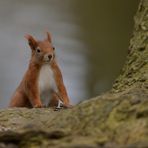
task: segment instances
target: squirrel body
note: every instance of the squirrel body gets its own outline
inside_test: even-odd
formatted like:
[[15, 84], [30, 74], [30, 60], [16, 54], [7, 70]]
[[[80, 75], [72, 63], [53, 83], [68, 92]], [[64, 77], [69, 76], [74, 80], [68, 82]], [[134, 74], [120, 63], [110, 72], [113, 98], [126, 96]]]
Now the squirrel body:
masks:
[[69, 98], [64, 84], [62, 74], [60, 69], [56, 61], [55, 56], [55, 50], [53, 46], [52, 47], [51, 37], [49, 33], [47, 31], [47, 37], [46, 39], [42, 41], [38, 41], [34, 39], [31, 35], [27, 35], [26, 37], [27, 39], [32, 52], [31, 53], [31, 59], [29, 63], [29, 66], [20, 84], [14, 93], [11, 99], [9, 107], [36, 107], [51, 106], [53, 107], [58, 105], [59, 100], [62, 102], [64, 107], [68, 107], [72, 106], [69, 103]]
[[57, 88], [55, 80], [53, 71], [50, 65], [47, 64], [43, 66], [42, 67], [40, 71], [39, 78], [39, 88], [41, 101], [42, 101], [44, 106], [48, 106], [49, 100], [50, 97], [51, 99], [51, 92], [49, 91], [56, 91], [54, 92], [58, 93], [58, 88]]

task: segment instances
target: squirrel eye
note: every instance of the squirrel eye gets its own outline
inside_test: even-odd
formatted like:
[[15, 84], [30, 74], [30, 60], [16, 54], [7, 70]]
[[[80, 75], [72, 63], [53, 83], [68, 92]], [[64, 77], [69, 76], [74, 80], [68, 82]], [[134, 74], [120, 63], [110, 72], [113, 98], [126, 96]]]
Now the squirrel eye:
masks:
[[37, 48], [36, 50], [39, 54], [41, 52], [40, 48]]
[[53, 47], [53, 50], [55, 50], [55, 47]]

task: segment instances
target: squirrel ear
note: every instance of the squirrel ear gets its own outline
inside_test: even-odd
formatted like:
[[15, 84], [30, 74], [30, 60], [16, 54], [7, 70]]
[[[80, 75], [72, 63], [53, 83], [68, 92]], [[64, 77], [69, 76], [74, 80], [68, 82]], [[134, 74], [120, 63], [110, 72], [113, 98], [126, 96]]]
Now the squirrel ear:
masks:
[[31, 49], [33, 49], [34, 50], [37, 45], [37, 44], [36, 40], [30, 35], [28, 34], [24, 36], [28, 41], [29, 46], [30, 44]]
[[47, 40], [51, 43], [52, 42], [50, 33], [48, 31], [47, 33]]

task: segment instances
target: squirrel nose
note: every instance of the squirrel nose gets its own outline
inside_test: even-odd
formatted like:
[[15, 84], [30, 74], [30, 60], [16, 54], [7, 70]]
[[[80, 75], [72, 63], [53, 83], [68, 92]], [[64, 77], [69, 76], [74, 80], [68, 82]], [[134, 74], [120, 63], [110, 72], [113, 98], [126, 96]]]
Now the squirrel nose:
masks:
[[50, 59], [51, 61], [52, 56], [50, 53], [48, 56], [49, 61]]

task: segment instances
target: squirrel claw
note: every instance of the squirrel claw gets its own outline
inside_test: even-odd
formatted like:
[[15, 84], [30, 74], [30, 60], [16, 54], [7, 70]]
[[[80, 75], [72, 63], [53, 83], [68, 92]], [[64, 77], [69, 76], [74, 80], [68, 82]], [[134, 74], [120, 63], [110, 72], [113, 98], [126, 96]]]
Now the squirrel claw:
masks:
[[37, 104], [33, 107], [36, 108], [42, 108], [44, 106], [41, 104]]

